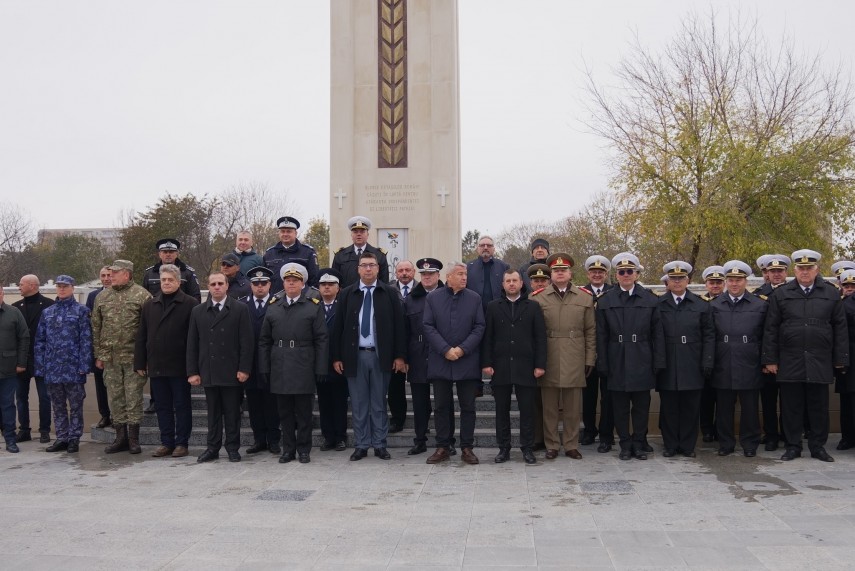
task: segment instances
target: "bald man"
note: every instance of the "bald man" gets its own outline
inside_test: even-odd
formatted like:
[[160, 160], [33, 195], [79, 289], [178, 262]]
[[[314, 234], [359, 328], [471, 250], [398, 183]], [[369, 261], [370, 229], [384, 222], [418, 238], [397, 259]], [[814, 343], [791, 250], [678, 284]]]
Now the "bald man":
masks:
[[[32, 439], [31, 433], [29, 404], [30, 382], [34, 375], [34, 347], [37, 329], [43, 310], [53, 304], [53, 300], [41, 294], [39, 290], [40, 282], [36, 275], [28, 274], [20, 278], [18, 285], [22, 299], [12, 304], [21, 311], [25, 318], [30, 332], [30, 344], [28, 354], [26, 371], [18, 374], [18, 384], [16, 394], [16, 400], [19, 428], [16, 438], [17, 442], [28, 441]], [[35, 377], [39, 404], [39, 421], [40, 443], [50, 443], [51, 405], [43, 377]]]

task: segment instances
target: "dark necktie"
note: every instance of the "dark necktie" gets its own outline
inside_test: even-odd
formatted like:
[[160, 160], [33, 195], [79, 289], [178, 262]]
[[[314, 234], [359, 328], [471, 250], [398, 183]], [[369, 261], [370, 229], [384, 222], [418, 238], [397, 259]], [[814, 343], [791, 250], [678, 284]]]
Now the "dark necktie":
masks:
[[289, 306], [293, 305], [295, 302], [295, 300], [289, 298]]
[[675, 301], [678, 306], [681, 302], [682, 300], [682, 297], [677, 297], [675, 300]]
[[325, 304], [325, 313], [328, 315], [330, 311], [331, 305], [333, 304]]
[[364, 295], [361, 328], [361, 335], [366, 338], [370, 336], [371, 330], [371, 325], [370, 318], [371, 320], [372, 297], [371, 292], [374, 286], [366, 286]]
[[408, 285], [404, 285], [402, 289], [402, 293], [404, 298], [406, 298], [408, 294], [409, 288], [409, 286]]
[[806, 296], [810, 294], [811, 288], [809, 287], [805, 287], [804, 290], [804, 292]]
[[357, 257], [361, 256], [363, 251], [361, 247], [357, 248]]
[[600, 295], [601, 291], [601, 289], [600, 288], [596, 288], [595, 291], [595, 295], [598, 296]]
[[217, 302], [219, 303], [216, 303], [214, 307], [215, 307], [216, 311], [220, 311], [221, 309], [221, 303]]
[[257, 305], [257, 311], [260, 312], [263, 308], [264, 299], [256, 299]]

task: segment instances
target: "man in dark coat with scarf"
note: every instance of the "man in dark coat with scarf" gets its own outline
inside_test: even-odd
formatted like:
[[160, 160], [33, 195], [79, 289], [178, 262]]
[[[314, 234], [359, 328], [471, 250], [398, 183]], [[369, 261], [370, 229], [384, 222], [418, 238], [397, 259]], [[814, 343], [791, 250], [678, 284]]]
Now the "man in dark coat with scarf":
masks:
[[[423, 326], [423, 314], [427, 295], [438, 288], [445, 286], [438, 276], [443, 265], [439, 260], [432, 258], [422, 258], [415, 263], [420, 275], [420, 282], [404, 300], [404, 308], [405, 328], [408, 345], [407, 360], [408, 367], [407, 376], [411, 391], [415, 434], [413, 447], [408, 450], [408, 455], [415, 455], [427, 452], [427, 432], [429, 420], [433, 411], [431, 403], [430, 385], [427, 374], [429, 347]], [[454, 411], [452, 409], [449, 422], [453, 422]], [[454, 444], [453, 438], [449, 448], [450, 454]]]
[[816, 251], [805, 249], [792, 253], [796, 279], [778, 288], [770, 298], [769, 309], [765, 325], [762, 362], [770, 373], [776, 374], [781, 394], [782, 418], [787, 449], [780, 459], [791, 460], [801, 455], [804, 414], [806, 409], [810, 426], [808, 441], [811, 457], [827, 462], [835, 460], [825, 450], [829, 427], [829, 394], [828, 385], [834, 382], [834, 369], [844, 369], [849, 363], [849, 343], [845, 312], [839, 291], [820, 276], [818, 264], [822, 256]]
[[278, 303], [269, 308], [263, 321], [258, 343], [259, 351], [259, 371], [270, 378], [270, 392], [276, 395], [283, 437], [283, 450], [279, 463], [288, 463], [298, 457], [300, 463], [309, 463], [312, 440], [312, 413], [317, 378], [328, 374], [328, 334], [323, 311], [317, 299], [308, 299], [302, 294], [305, 268], [295, 263], [287, 263], [280, 269], [285, 297]]
[[668, 292], [660, 297], [659, 310], [664, 331], [666, 347], [666, 370], [658, 372], [657, 389], [660, 395], [660, 422], [664, 447], [663, 456], [672, 457], [679, 453], [687, 457], [695, 457], [695, 445], [698, 437], [699, 427], [700, 400], [705, 381], [712, 374], [715, 345], [715, 331], [709, 304], [687, 289], [692, 266], [684, 261], [674, 261], [664, 265], [663, 270], [667, 277]]
[[244, 385], [251, 428], [253, 432], [254, 444], [245, 450], [247, 454], [254, 454], [266, 450], [277, 455], [281, 453], [281, 437], [280, 422], [276, 398], [271, 395], [268, 379], [259, 371], [258, 341], [263, 321], [270, 304], [274, 303], [274, 299], [270, 294], [273, 271], [265, 266], [257, 266], [249, 269], [249, 280], [252, 294], [241, 300], [248, 306], [254, 335], [255, 349], [252, 371], [250, 377]]
[[208, 288], [211, 293], [209, 300], [193, 309], [188, 333], [187, 363], [188, 383], [205, 387], [208, 423], [207, 449], [197, 458], [197, 462], [208, 462], [219, 458], [219, 451], [223, 443], [223, 431], [224, 425], [226, 434], [225, 446], [230, 462], [239, 462], [241, 404], [243, 387], [251, 372], [255, 346], [249, 310], [245, 304], [228, 296], [228, 281], [224, 274], [215, 271], [208, 277]]
[[726, 290], [710, 302], [716, 334], [714, 367], [711, 384], [716, 390], [716, 430], [719, 442], [718, 455], [725, 456], [733, 453], [735, 446], [734, 424], [735, 406], [738, 397], [741, 409], [739, 438], [745, 457], [753, 457], [760, 442], [759, 405], [759, 392], [764, 382], [761, 372], [760, 351], [762, 344], [764, 322], [768, 306], [765, 300], [746, 291], [747, 278], [751, 275], [750, 265], [738, 260], [733, 260], [726, 263], [723, 268], [726, 282]]
[[134, 355], [134, 368], [141, 377], [149, 377], [160, 431], [161, 446], [153, 453], [152, 457], [187, 457], [192, 424], [191, 390], [187, 380], [186, 356], [189, 325], [193, 308], [200, 302], [182, 291], [180, 268], [171, 264], [162, 264], [159, 270], [161, 281], [159, 291], [143, 304]]
[[465, 264], [459, 263], [450, 264], [446, 274], [446, 286], [438, 289], [427, 296], [423, 319], [423, 326], [430, 348], [428, 360], [428, 378], [433, 385], [436, 414], [435, 418], [437, 449], [425, 462], [432, 464], [448, 460], [450, 447], [455, 428], [450, 412], [453, 408], [453, 385], [457, 385], [457, 394], [460, 411], [460, 441], [462, 452], [461, 459], [467, 464], [478, 464], [479, 460], [473, 451], [476, 414], [475, 407], [476, 393], [481, 384], [480, 348], [485, 326], [484, 316], [480, 295], [467, 288], [467, 272]]
[[533, 451], [534, 440], [535, 400], [538, 395], [537, 387], [538, 379], [543, 377], [547, 364], [546, 328], [540, 304], [527, 298], [519, 271], [510, 269], [505, 272], [503, 283], [505, 297], [492, 301], [487, 307], [485, 332], [481, 348], [482, 371], [491, 377], [491, 386], [496, 405], [496, 435], [500, 453], [493, 459], [497, 464], [510, 460], [511, 436], [510, 419], [511, 397], [512, 392], [516, 394], [520, 417], [520, 447], [526, 464], [533, 464], [537, 461]]
[[[616, 271], [619, 287], [613, 288], [598, 300], [596, 312], [597, 368], [601, 376], [605, 376], [612, 399], [616, 429], [619, 437], [621, 450], [619, 456], [620, 460], [630, 460], [633, 456], [640, 460], [647, 460], [646, 437], [651, 396], [650, 391], [655, 388], [656, 373], [666, 367], [665, 347], [657, 296], [635, 282], [640, 266], [638, 257], [625, 251], [612, 258], [612, 266]], [[630, 432], [630, 415], [632, 420], [632, 432]]]

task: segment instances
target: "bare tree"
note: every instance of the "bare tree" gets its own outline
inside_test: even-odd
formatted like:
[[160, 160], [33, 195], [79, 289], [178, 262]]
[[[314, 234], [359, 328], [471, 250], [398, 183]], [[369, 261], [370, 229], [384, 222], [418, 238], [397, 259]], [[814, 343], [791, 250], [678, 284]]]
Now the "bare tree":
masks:
[[0, 278], [3, 284], [13, 283], [26, 269], [24, 255], [26, 249], [34, 243], [34, 235], [33, 224], [28, 214], [16, 204], [6, 204], [0, 211]]
[[772, 46], [761, 36], [756, 22], [733, 16], [721, 27], [719, 15], [713, 12], [706, 16], [689, 14], [672, 40], [659, 54], [647, 48], [638, 37], [630, 44], [628, 56], [614, 70], [615, 85], [600, 84], [589, 71], [587, 89], [590, 100], [589, 128], [609, 142], [614, 153], [612, 186], [625, 195], [626, 204], [638, 219], [639, 238], [652, 238], [667, 245], [665, 249], [695, 265], [735, 257], [750, 259], [763, 252], [811, 245], [830, 254], [832, 225], [841, 236], [850, 233], [855, 223], [855, 205], [851, 200], [854, 134], [851, 118], [852, 92], [849, 78], [840, 67], [829, 67], [820, 55], [801, 57], [787, 38]]
[[249, 230], [253, 235], [257, 250], [263, 253], [264, 249], [278, 241], [278, 235], [274, 224], [278, 218], [285, 215], [299, 217], [299, 211], [287, 192], [274, 192], [266, 183], [255, 181], [235, 183], [228, 187], [216, 197], [218, 205], [213, 226], [213, 230], [217, 246], [224, 252], [234, 247], [234, 238], [238, 231]]

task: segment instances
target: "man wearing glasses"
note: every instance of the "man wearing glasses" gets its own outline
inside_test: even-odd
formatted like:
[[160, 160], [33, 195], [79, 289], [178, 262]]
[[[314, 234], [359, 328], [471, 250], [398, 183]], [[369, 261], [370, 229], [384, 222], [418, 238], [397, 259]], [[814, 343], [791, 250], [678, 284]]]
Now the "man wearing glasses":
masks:
[[494, 299], [500, 299], [503, 295], [502, 283], [504, 274], [509, 267], [505, 262], [494, 257], [495, 251], [494, 240], [489, 236], [484, 236], [479, 239], [477, 247], [478, 258], [468, 263], [466, 267], [467, 271], [467, 289], [473, 290], [481, 296], [482, 308], [486, 311], [487, 304]]
[[[666, 368], [664, 333], [660, 319], [657, 296], [636, 282], [640, 263], [635, 255], [624, 251], [613, 258], [612, 265], [616, 270], [618, 286], [598, 300], [596, 312], [597, 366], [600, 375], [607, 378], [607, 385], [611, 393], [614, 412], [614, 422], [619, 438], [621, 450], [619, 456], [620, 460], [647, 459], [645, 448], [650, 402], [650, 391], [655, 388], [657, 372]], [[630, 433], [630, 415], [632, 420]]]
[[406, 372], [405, 358], [407, 347], [402, 305], [397, 290], [378, 279], [381, 268], [377, 255], [372, 252], [363, 252], [358, 260], [359, 281], [345, 288], [340, 294], [330, 350], [334, 371], [347, 377], [351, 401], [355, 449], [349, 460], [357, 461], [367, 456], [368, 447], [373, 447], [375, 456], [387, 461], [392, 457], [387, 450], [389, 420], [386, 410], [386, 397], [392, 372]]

